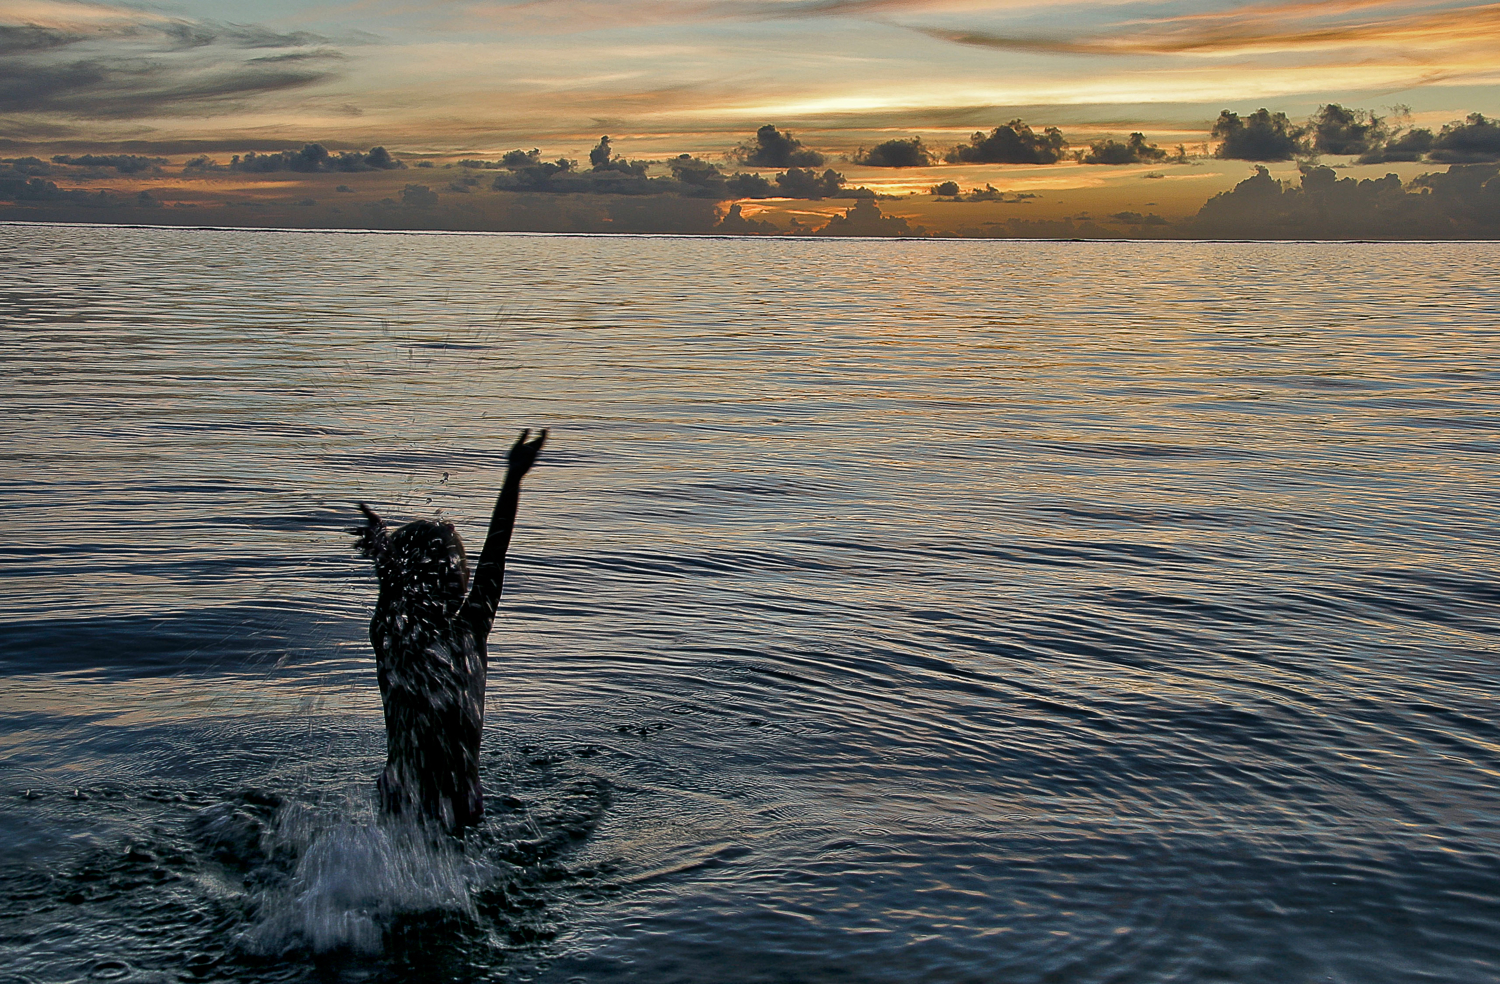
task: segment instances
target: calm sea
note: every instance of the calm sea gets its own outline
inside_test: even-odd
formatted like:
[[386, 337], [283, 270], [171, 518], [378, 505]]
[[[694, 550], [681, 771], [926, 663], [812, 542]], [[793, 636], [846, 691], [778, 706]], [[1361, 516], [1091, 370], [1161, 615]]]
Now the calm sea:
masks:
[[[1044, 243], [302, 233], [7, 225], [0, 233], [0, 980], [728, 982], [1492, 982], [1500, 978], [1500, 492], [1500, 248], [1493, 244]], [[511, 440], [538, 425], [553, 435], [526, 487], [492, 654], [485, 764], [489, 820], [457, 847], [378, 823], [371, 803], [385, 743], [367, 626], [376, 586], [345, 533], [362, 498], [393, 520], [450, 517], [477, 551]]]

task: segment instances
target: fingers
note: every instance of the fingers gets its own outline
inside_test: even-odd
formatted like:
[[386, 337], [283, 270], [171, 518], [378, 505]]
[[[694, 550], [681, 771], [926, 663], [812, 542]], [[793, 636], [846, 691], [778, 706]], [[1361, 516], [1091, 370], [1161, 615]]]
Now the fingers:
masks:
[[523, 430], [513, 446], [513, 450], [524, 448], [534, 451], [540, 449], [548, 437], [549, 430], [545, 428], [538, 431], [538, 435], [535, 440], [528, 440], [532, 431], [528, 428]]
[[522, 474], [533, 465], [542, 447], [546, 441], [549, 433], [548, 429], [544, 428], [538, 431], [538, 435], [534, 440], [530, 440], [531, 431], [528, 427], [522, 431], [509, 453], [509, 457], [512, 467], [519, 469]]

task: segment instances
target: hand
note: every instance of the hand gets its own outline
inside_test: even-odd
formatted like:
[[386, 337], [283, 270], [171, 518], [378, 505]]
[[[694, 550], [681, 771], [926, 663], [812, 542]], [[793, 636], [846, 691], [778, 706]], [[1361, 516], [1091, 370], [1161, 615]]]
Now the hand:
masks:
[[527, 441], [531, 430], [525, 429], [511, 448], [508, 456], [510, 473], [518, 479], [526, 474], [534, 464], [548, 436], [548, 429], [542, 429], [535, 440]]

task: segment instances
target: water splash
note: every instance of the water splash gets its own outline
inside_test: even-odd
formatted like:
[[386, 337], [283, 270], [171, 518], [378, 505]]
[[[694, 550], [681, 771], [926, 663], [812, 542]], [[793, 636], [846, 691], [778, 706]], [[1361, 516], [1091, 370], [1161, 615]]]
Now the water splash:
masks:
[[[416, 825], [341, 821], [313, 834], [287, 880], [260, 893], [256, 921], [237, 938], [240, 948], [254, 956], [272, 956], [301, 950], [317, 953], [346, 950], [367, 954], [380, 953], [385, 932], [399, 916], [440, 911], [475, 918], [474, 891], [494, 878], [496, 870], [464, 854], [460, 844]], [[268, 839], [292, 842], [306, 836], [300, 816], [289, 815], [285, 829], [268, 832]]]

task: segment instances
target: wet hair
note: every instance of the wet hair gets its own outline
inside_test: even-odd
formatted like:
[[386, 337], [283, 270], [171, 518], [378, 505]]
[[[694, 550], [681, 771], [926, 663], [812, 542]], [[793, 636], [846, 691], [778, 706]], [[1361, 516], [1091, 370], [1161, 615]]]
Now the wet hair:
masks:
[[382, 586], [410, 604], [424, 608], [441, 608], [444, 615], [452, 616], [463, 603], [469, 585], [469, 569], [462, 539], [452, 523], [420, 520], [407, 523], [391, 534], [380, 517], [361, 502], [368, 523], [349, 531], [359, 537], [356, 547], [367, 557], [375, 561]]
[[469, 570], [462, 540], [452, 524], [421, 520], [405, 524], [392, 535], [383, 563], [385, 577], [403, 596], [423, 606], [441, 607], [450, 616], [462, 605], [469, 583]]

